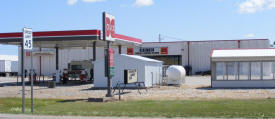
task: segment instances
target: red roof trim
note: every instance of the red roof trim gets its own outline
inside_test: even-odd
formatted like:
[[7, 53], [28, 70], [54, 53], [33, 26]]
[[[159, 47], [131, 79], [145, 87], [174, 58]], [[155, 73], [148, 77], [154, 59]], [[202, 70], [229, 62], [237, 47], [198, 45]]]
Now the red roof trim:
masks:
[[[53, 37], [58, 36], [56, 37], [61, 36], [72, 36], [89, 35], [95, 35], [99, 36], [100, 34], [100, 30], [76, 30], [72, 31], [47, 31], [37, 32], [33, 32], [33, 36], [36, 37]], [[22, 37], [22, 32], [19, 32], [15, 33], [0, 33], [0, 38], [15, 38]]]
[[140, 39], [127, 36], [119, 34], [115, 34], [115, 38], [116, 38], [129, 41], [131, 42], [142, 43], [142, 40]]
[[23, 33], [0, 33], [0, 38], [10, 38], [19, 37], [23, 37], [22, 34]]
[[72, 36], [76, 35], [74, 36], [85, 35], [100, 35], [100, 30], [79, 30], [75, 31], [55, 31], [39, 32], [35, 32], [33, 33], [34, 37], [40, 37], [55, 36]]

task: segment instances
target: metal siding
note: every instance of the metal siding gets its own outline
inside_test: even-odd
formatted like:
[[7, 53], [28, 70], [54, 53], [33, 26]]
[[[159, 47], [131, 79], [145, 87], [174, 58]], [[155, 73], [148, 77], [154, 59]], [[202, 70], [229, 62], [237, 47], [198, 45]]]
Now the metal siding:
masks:
[[181, 46], [183, 50], [181, 56], [182, 54], [182, 66], [187, 66], [188, 64], [188, 47], [187, 42], [183, 42], [181, 45]]
[[[114, 88], [120, 79], [120, 82], [123, 83], [124, 79], [124, 70], [127, 69], [137, 69], [138, 71], [138, 81], [140, 82], [144, 82], [146, 87], [148, 87], [152, 86], [150, 79], [146, 75], [146, 73], [151, 72], [149, 71], [157, 72], [153, 74], [159, 75], [158, 74], [158, 70], [155, 70], [163, 66], [159, 63], [149, 62], [134, 58], [121, 55], [116, 55], [114, 64], [115, 66], [115, 75], [112, 79], [113, 81], [112, 85]], [[95, 68], [96, 68], [94, 76], [95, 76], [94, 85], [94, 86], [99, 88], [106, 87], [107, 85], [107, 79], [104, 74], [104, 60], [103, 58], [98, 60], [94, 63]], [[135, 85], [127, 85], [127, 87], [135, 87]], [[147, 68], [145, 67], [150, 67], [152, 68]], [[154, 67], [158, 67], [158, 68], [154, 68]], [[156, 76], [155, 76], [156, 78], [158, 77]]]
[[0, 60], [0, 72], [5, 72], [5, 60]]
[[197, 72], [206, 71], [210, 71], [210, 54], [212, 50], [212, 49], [223, 48], [237, 48], [238, 46], [238, 42], [236, 41], [217, 41], [213, 42], [209, 41], [211, 42], [190, 42], [190, 63], [192, 67], [192, 74], [194, 74]]
[[42, 75], [51, 76], [55, 73], [56, 73], [55, 62], [55, 55], [42, 55], [41, 58], [41, 64], [42, 70], [41, 68], [42, 74]]
[[90, 48], [83, 49], [81, 48], [75, 48], [73, 49], [60, 49], [59, 52], [59, 68], [60, 70], [67, 69], [68, 69], [68, 63], [70, 63], [72, 61], [77, 61], [88, 60], [92, 59], [93, 52], [92, 50], [94, 49]]
[[18, 65], [18, 61], [12, 61], [11, 64], [11, 72], [18, 72], [19, 68]]
[[15, 64], [12, 62], [18, 62], [18, 56], [10, 55], [0, 55], [0, 72], [17, 72], [18, 70], [19, 69], [13, 70], [14, 68], [18, 68], [18, 66], [14, 65], [16, 66], [12, 65]]
[[100, 59], [102, 60], [97, 60], [94, 64], [94, 68], [95, 66], [96, 70], [94, 70], [94, 87], [99, 87], [97, 88], [102, 87], [107, 87], [107, 78], [105, 76], [104, 71], [105, 73], [104, 68], [105, 70], [104, 65], [104, 59]]
[[[151, 86], [159, 84], [162, 78], [162, 72], [159, 67], [163, 67], [158, 63], [152, 63], [154, 64], [149, 64], [145, 65], [145, 86], [147, 87], [151, 87]], [[152, 78], [152, 74], [153, 72], [153, 76]]]
[[5, 72], [11, 72], [11, 61], [6, 60], [5, 63]]
[[[33, 55], [33, 68], [35, 72], [35, 73], [39, 74], [39, 69], [40, 71], [39, 67], [39, 63], [40, 61], [39, 60], [39, 56], [35, 55]], [[25, 56], [25, 62], [24, 60], [25, 64], [25, 70], [26, 68], [28, 70], [28, 74], [31, 68], [31, 56]]]
[[269, 40], [250, 40], [242, 41], [241, 39], [240, 44], [240, 48], [269, 48], [270, 47]]

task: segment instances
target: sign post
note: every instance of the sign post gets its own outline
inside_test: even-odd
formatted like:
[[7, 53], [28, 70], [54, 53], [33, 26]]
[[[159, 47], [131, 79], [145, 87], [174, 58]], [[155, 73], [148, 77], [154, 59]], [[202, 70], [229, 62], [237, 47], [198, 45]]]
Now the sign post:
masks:
[[107, 56], [105, 57], [107, 61], [105, 65], [106, 66], [105, 71], [105, 73], [108, 79], [107, 88], [107, 92], [106, 97], [113, 97], [112, 91], [112, 81], [111, 79], [114, 75], [114, 63], [113, 61], [114, 51], [111, 47], [110, 49], [110, 43], [116, 40], [114, 39], [115, 31], [115, 17], [111, 15], [104, 12], [103, 13], [103, 40], [106, 41], [107, 41], [107, 50], [106, 54]]
[[[22, 49], [21, 64], [21, 71], [22, 77], [21, 75], [22, 81], [22, 113], [25, 113], [25, 84], [24, 75], [28, 76], [27, 75], [26, 73], [25, 75], [24, 66], [24, 60], [25, 50], [29, 50], [31, 51], [33, 47], [33, 38], [32, 29], [28, 28], [23, 28], [23, 36], [22, 47], [21, 51]], [[33, 113], [33, 81], [32, 70], [33, 66], [31, 65], [31, 72], [30, 70], [31, 76], [31, 110]], [[32, 56], [31, 58], [31, 63], [32, 65]]]

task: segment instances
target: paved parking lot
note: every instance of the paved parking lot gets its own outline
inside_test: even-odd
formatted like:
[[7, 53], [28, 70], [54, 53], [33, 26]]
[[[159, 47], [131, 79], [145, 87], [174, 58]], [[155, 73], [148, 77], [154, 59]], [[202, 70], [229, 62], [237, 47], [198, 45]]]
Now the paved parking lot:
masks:
[[[122, 99], [127, 100], [145, 100], [143, 99], [155, 100], [192, 99], [225, 99], [223, 98], [232, 99], [250, 99], [271, 98], [275, 98], [275, 89], [213, 89], [209, 87], [211, 83], [210, 80], [210, 76], [192, 76], [186, 78], [186, 83], [179, 87], [175, 86], [158, 86], [154, 88], [151, 88], [147, 90], [141, 90], [141, 94], [136, 90], [124, 90], [125, 94], [122, 95]], [[78, 99], [97, 98], [101, 98], [105, 96], [106, 90], [92, 90], [93, 84], [78, 84], [76, 85], [62, 85], [52, 89], [45, 86], [34, 86], [34, 98], [60, 99]], [[0, 77], [0, 97], [21, 97], [21, 86], [15, 86], [16, 78], [10, 78]], [[28, 84], [26, 87], [26, 97], [30, 97], [30, 87]], [[114, 93], [117, 94], [117, 91]]]

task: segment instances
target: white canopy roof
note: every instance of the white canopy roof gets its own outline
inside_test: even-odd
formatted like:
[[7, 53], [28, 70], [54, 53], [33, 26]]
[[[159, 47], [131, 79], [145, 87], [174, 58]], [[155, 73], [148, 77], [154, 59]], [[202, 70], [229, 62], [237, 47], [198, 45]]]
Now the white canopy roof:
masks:
[[18, 56], [12, 55], [0, 55], [0, 60], [13, 61], [18, 61]]
[[211, 60], [214, 61], [275, 61], [275, 50], [274, 48], [270, 48], [268, 49], [227, 49], [213, 50], [211, 56]]
[[136, 55], [130, 55], [122, 54], [120, 55], [132, 58], [141, 60], [149, 62], [156, 62], [161, 63], [163, 62], [158, 60], [147, 58], [148, 57], [144, 57]]

